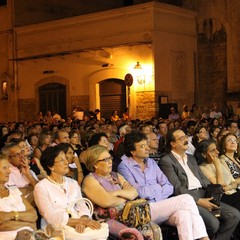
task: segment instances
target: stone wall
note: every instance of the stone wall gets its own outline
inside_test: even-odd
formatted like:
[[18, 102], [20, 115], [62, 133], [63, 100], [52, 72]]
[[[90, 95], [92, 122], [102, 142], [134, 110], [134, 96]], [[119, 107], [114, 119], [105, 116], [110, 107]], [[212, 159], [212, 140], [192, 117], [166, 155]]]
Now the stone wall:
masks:
[[18, 103], [19, 115], [19, 121], [30, 120], [36, 119], [35, 118], [37, 114], [36, 109], [36, 103], [35, 99], [19, 99]]
[[71, 109], [75, 108], [73, 107], [78, 107], [84, 110], [89, 110], [89, 95], [83, 95], [81, 96], [71, 96]]
[[226, 42], [227, 38], [225, 29], [219, 21], [215, 19], [206, 19], [203, 23], [203, 32], [199, 34], [198, 41], [198, 55], [199, 71], [198, 94], [198, 105], [211, 105], [212, 102], [219, 102], [222, 109], [226, 104], [227, 82], [227, 44]]
[[137, 92], [136, 95], [136, 118], [139, 119], [143, 120], [144, 119], [149, 119], [154, 116], [156, 115], [156, 107], [155, 96], [155, 92], [153, 91], [149, 91], [151, 92]]

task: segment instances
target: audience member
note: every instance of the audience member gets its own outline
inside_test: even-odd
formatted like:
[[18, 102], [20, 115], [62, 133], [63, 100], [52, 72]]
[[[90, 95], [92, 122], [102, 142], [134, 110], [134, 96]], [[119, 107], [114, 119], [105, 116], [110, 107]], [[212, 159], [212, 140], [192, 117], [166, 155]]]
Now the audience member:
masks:
[[129, 108], [125, 108], [124, 112], [123, 113], [123, 120], [125, 121], [131, 119], [129, 115]]
[[158, 150], [159, 145], [159, 141], [157, 137], [157, 134], [153, 132], [149, 132], [151, 133], [146, 134], [148, 143], [149, 151], [149, 158], [154, 159], [156, 161], [157, 165], [163, 155], [164, 154], [159, 152], [161, 151]]
[[17, 143], [10, 143], [5, 146], [2, 153], [6, 154], [9, 160], [11, 173], [10, 172], [8, 183], [7, 181], [7, 186], [15, 186], [19, 188], [23, 194], [23, 196], [27, 198], [31, 204], [33, 201], [33, 197], [32, 193], [33, 189], [38, 181], [35, 174], [30, 170], [29, 162], [27, 158], [25, 158], [24, 153], [19, 145], [18, 141]]
[[52, 145], [53, 146], [58, 145], [60, 143], [70, 143], [69, 133], [67, 131], [63, 130], [60, 129], [57, 133], [56, 131], [54, 135], [54, 139]]
[[237, 136], [238, 136], [238, 131], [239, 131], [238, 127], [238, 123], [232, 120], [228, 120], [226, 124], [226, 129], [231, 133]]
[[189, 113], [188, 108], [188, 106], [187, 105], [183, 105], [181, 119], [184, 120], [187, 118], [188, 118]]
[[37, 146], [34, 151], [33, 153], [33, 157], [40, 159], [41, 157], [42, 152], [49, 146], [50, 146], [51, 142], [51, 133], [48, 131], [44, 131], [40, 133], [38, 140]]
[[119, 173], [123, 175], [130, 184], [136, 188], [140, 197], [149, 200], [151, 211], [151, 220], [159, 224], [164, 222], [177, 227], [178, 231], [179, 240], [208, 239], [205, 226], [203, 220], [199, 214], [197, 207], [192, 197], [187, 194], [175, 197], [167, 198], [173, 194], [173, 187], [153, 159], [149, 158], [149, 148], [147, 144], [147, 137], [139, 131], [132, 131], [131, 133], [126, 135], [124, 143], [126, 158], [124, 158], [118, 167]]
[[206, 128], [207, 127], [204, 127], [200, 125], [201, 126], [197, 126], [195, 129], [194, 134], [192, 139], [192, 143], [195, 148], [197, 149], [198, 146], [201, 141], [209, 139], [209, 134]]
[[172, 112], [168, 115], [168, 119], [171, 121], [173, 121], [178, 119], [181, 117], [177, 114], [179, 113], [176, 113], [176, 109], [173, 107], [171, 107], [170, 111]]
[[16, 236], [18, 231], [24, 230], [25, 231], [31, 230], [36, 230], [36, 225], [37, 215], [35, 210], [25, 198], [16, 186], [8, 186], [6, 182], [9, 182], [9, 176], [11, 171], [9, 162], [7, 156], [1, 154], [0, 157], [0, 240], [14, 240]]
[[44, 228], [47, 224], [60, 225], [64, 229], [66, 240], [79, 238], [91, 240], [96, 239], [106, 239], [108, 236], [108, 228], [106, 224], [95, 221], [91, 219], [90, 212], [86, 205], [82, 201], [76, 208], [77, 201], [82, 199], [81, 189], [76, 181], [64, 176], [69, 172], [68, 162], [64, 153], [60, 147], [57, 145], [52, 147], [48, 147], [43, 153], [41, 157], [41, 163], [48, 176], [42, 180], [35, 186], [34, 193], [36, 204], [42, 217], [43, 217], [41, 227]]
[[[101, 207], [103, 212], [104, 209], [113, 208], [120, 212], [124, 205], [128, 200], [132, 200], [136, 198], [138, 194], [135, 188], [130, 185], [124, 178], [124, 177], [117, 173], [112, 171], [112, 157], [109, 153], [107, 148], [100, 145], [94, 145], [86, 150], [86, 163], [87, 167], [91, 173], [84, 179], [83, 187], [83, 191], [86, 195], [95, 205], [96, 210], [96, 214], [100, 219], [105, 220], [109, 227], [111, 234], [116, 237], [123, 239], [124, 234], [129, 233], [129, 238], [138, 237], [133, 239], [143, 239], [142, 235], [136, 230], [138, 229], [129, 228], [123, 224], [114, 219], [110, 219], [109, 215], [100, 214], [99, 209]], [[99, 196], [96, 199], [96, 193]]]
[[204, 221], [209, 237], [212, 238], [217, 234], [216, 239], [221, 240], [226, 240], [230, 239], [240, 219], [240, 215], [238, 211], [234, 208], [224, 203], [221, 203], [221, 216], [218, 218], [211, 213], [212, 209], [219, 208], [211, 202], [212, 198], [205, 198], [205, 189], [210, 182], [203, 174], [197, 164], [196, 160], [193, 156], [185, 154], [186, 149], [188, 144], [186, 134], [181, 130], [173, 130], [168, 132], [167, 139], [167, 149], [168, 153], [160, 161], [159, 165], [162, 170], [166, 175], [171, 183], [173, 184], [174, 190], [174, 195], [190, 194], [194, 199], [198, 207], [198, 209]]
[[215, 141], [216, 144], [217, 142], [217, 138], [219, 131], [220, 133], [221, 128], [218, 126], [214, 125], [210, 127], [209, 130], [209, 134], [211, 139]]
[[111, 115], [111, 120], [112, 122], [116, 122], [117, 121], [121, 119], [119, 118], [117, 110], [114, 110]]
[[240, 178], [240, 163], [237, 152], [239, 142], [238, 141], [236, 135], [232, 134], [233, 133], [229, 133], [224, 136], [223, 137], [221, 141], [219, 146], [220, 154], [220, 159], [225, 161], [234, 179], [238, 180], [239, 182]]
[[73, 147], [68, 143], [61, 143], [57, 146], [59, 146], [65, 154], [68, 162], [69, 172], [65, 175], [69, 177], [70, 177], [78, 182], [79, 185], [81, 186], [83, 179], [83, 171], [78, 157], [75, 153]]
[[118, 157], [119, 158], [121, 158], [122, 155], [124, 155], [124, 141], [125, 135], [131, 132], [131, 127], [128, 125], [124, 125], [119, 128], [119, 135], [120, 137], [118, 141], [114, 143], [114, 146], [113, 151], [114, 155]]
[[165, 152], [166, 142], [166, 138], [165, 138], [168, 131], [168, 128], [166, 122], [162, 121], [160, 121], [157, 126], [158, 132], [159, 145], [159, 149], [160, 153], [164, 153]]
[[78, 158], [80, 154], [84, 149], [84, 148], [81, 143], [81, 138], [79, 132], [76, 130], [71, 130], [70, 134], [69, 132], [70, 143], [74, 150], [74, 152], [77, 154]]
[[[220, 160], [218, 157], [219, 152], [214, 141], [208, 140], [203, 140], [199, 145], [198, 152], [200, 153], [196, 156], [201, 157], [202, 161], [200, 168], [204, 174], [212, 184], [218, 184], [222, 185], [224, 192], [221, 201], [228, 204], [233, 207], [234, 207], [240, 211], [240, 192], [236, 190], [238, 190], [238, 184], [240, 183], [240, 179], [234, 179], [229, 169], [224, 160]], [[235, 231], [235, 238], [239, 240], [240, 236], [239, 234], [240, 224]], [[233, 141], [237, 140], [232, 138], [227, 138]]]
[[214, 102], [213, 105], [212, 111], [210, 113], [210, 118], [216, 118], [219, 119], [217, 118], [222, 117], [222, 113], [219, 111], [219, 107], [218, 103]]

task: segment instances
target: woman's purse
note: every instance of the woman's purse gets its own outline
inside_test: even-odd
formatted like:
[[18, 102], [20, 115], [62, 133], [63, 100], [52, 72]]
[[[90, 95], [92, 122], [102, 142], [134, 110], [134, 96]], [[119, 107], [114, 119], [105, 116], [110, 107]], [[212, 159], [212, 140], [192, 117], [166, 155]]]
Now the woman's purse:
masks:
[[45, 233], [44, 231], [40, 230], [32, 231], [28, 230], [24, 230], [24, 229], [17, 232], [17, 234], [15, 240], [65, 240], [64, 232], [60, 229], [58, 229], [56, 230], [53, 226], [51, 232]]
[[127, 226], [130, 227], [138, 228], [140, 226], [150, 223], [151, 219], [150, 211], [150, 207], [148, 201], [144, 199], [135, 199], [137, 200], [127, 201], [124, 207], [119, 213], [118, 220]]
[[92, 203], [89, 199], [85, 198], [80, 198], [80, 199], [69, 204], [69, 205], [67, 209], [68, 214], [72, 217], [77, 217], [79, 216], [75, 216], [75, 212], [79, 210], [81, 205], [84, 204], [88, 207], [90, 216], [94, 215], [93, 214], [94, 208]]
[[217, 184], [208, 184], [205, 192], [205, 196], [206, 198], [210, 198], [213, 197], [213, 200], [212, 198], [211, 202], [219, 207], [220, 208], [214, 209], [211, 211], [215, 216], [216, 217], [220, 217], [221, 215], [220, 203], [222, 196], [224, 192], [222, 186], [223, 185]]

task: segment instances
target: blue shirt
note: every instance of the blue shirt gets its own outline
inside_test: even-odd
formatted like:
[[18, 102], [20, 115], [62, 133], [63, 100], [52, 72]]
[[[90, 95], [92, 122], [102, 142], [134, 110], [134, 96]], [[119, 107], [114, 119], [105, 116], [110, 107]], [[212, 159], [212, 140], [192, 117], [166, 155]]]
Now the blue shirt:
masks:
[[118, 165], [118, 172], [123, 175], [128, 182], [137, 189], [138, 193], [141, 198], [144, 198], [150, 202], [157, 202], [166, 199], [173, 194], [173, 187], [159, 167], [153, 159], [149, 158], [145, 159], [145, 169], [143, 173], [139, 165], [132, 157], [126, 158], [122, 158], [122, 162]]

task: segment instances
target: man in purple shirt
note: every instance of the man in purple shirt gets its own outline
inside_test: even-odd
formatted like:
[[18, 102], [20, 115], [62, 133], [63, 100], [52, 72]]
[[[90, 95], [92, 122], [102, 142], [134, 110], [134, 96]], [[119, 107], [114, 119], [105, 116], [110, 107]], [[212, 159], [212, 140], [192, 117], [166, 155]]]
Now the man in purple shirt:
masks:
[[141, 131], [133, 131], [126, 135], [124, 143], [125, 153], [126, 157], [122, 158], [122, 162], [118, 165], [118, 170], [126, 179], [130, 183], [136, 188], [141, 198], [145, 198], [150, 202], [151, 214], [151, 220], [159, 224], [166, 221], [171, 225], [176, 226], [178, 230], [179, 240], [189, 240], [198, 239], [205, 240], [209, 239], [207, 235], [204, 223], [199, 213], [196, 205], [193, 199], [190, 195], [186, 194], [180, 196], [167, 198], [173, 194], [173, 187], [158, 166], [154, 160], [149, 158], [149, 148], [147, 142], [147, 138]]

